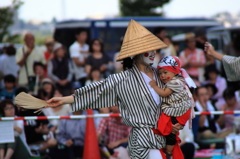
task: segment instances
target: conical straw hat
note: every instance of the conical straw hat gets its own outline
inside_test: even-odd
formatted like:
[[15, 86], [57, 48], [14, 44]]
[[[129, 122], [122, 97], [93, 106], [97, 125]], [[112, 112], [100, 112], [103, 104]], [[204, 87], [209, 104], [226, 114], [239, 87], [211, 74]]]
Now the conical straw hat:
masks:
[[131, 20], [129, 24], [126, 32], [124, 38], [120, 53], [117, 59], [117, 61], [119, 61], [128, 57], [129, 57], [143, 53], [150, 51], [156, 50], [167, 47], [168, 46], [159, 39], [159, 38], [154, 35], [144, 27], [135, 21], [133, 20]]

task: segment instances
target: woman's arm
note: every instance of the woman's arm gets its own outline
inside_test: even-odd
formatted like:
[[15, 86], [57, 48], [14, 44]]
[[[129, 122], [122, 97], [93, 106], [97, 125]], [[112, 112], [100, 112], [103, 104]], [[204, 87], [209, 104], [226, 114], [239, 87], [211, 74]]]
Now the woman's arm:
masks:
[[60, 106], [64, 104], [70, 104], [74, 103], [74, 98], [72, 94], [71, 96], [61, 97], [54, 97], [48, 100], [47, 103], [50, 104], [45, 107], [55, 107]]

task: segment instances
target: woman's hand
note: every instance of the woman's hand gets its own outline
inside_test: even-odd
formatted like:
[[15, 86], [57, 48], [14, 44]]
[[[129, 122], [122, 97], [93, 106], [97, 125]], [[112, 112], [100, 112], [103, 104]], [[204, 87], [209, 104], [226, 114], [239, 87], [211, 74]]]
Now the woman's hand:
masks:
[[72, 95], [71, 96], [61, 97], [54, 97], [48, 100], [47, 103], [50, 104], [44, 107], [55, 107], [60, 106], [64, 104], [72, 104], [74, 101], [74, 99]]
[[206, 55], [210, 55], [209, 56], [214, 58], [220, 61], [222, 60], [223, 56], [223, 54], [219, 53], [214, 50], [214, 48], [210, 43], [206, 42], [205, 45], [204, 51], [208, 54]]
[[206, 42], [205, 45], [204, 51], [210, 56], [212, 57], [213, 56], [215, 51], [214, 48], [210, 43]]

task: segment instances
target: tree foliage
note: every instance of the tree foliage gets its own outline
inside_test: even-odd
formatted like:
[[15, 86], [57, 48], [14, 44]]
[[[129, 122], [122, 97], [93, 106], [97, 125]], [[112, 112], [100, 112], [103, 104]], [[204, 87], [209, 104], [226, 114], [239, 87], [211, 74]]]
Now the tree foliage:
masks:
[[13, 0], [11, 5], [9, 6], [0, 8], [0, 42], [2, 42], [4, 37], [7, 36], [9, 36], [10, 32], [9, 34], [9, 28], [13, 23], [14, 25], [14, 21], [13, 18], [16, 10], [20, 8], [19, 7], [23, 4], [20, 0]]
[[162, 8], [164, 4], [168, 3], [171, 0], [120, 0], [120, 7], [121, 15], [124, 16], [160, 16], [164, 13], [162, 12], [156, 12], [157, 7], [158, 8]]

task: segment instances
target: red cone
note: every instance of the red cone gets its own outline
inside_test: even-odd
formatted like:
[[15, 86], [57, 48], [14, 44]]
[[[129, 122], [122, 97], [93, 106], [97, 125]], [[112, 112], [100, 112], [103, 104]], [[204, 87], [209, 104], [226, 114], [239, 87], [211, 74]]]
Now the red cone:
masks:
[[[88, 117], [86, 121], [86, 131], [85, 135], [84, 148], [83, 159], [101, 159], [100, 152], [98, 144], [98, 140], [97, 138], [95, 126], [93, 117]], [[93, 113], [91, 109], [88, 109], [87, 111], [87, 115], [93, 115]]]

